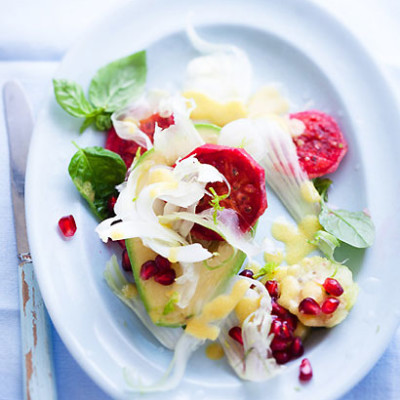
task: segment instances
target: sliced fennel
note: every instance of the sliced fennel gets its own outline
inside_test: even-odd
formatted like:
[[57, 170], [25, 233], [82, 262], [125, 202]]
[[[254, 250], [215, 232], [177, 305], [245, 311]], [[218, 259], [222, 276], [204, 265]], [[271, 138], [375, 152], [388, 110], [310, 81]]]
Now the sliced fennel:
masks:
[[167, 215], [159, 216], [160, 223], [165, 224], [171, 223], [177, 220], [184, 220], [193, 222], [211, 230], [217, 233], [226, 240], [226, 242], [235, 248], [244, 252], [248, 257], [252, 257], [256, 255], [261, 251], [261, 247], [256, 244], [250, 234], [243, 234], [238, 226], [236, 213], [230, 209], [225, 209], [217, 212], [217, 223], [215, 224], [212, 210], [206, 210], [199, 214], [193, 214], [185, 212], [177, 212]]
[[140, 121], [147, 118], [156, 113], [162, 117], [166, 118], [172, 115], [176, 115], [188, 118], [190, 114], [190, 109], [188, 106], [188, 100], [180, 96], [175, 96], [163, 91], [157, 90], [153, 90], [144, 95], [136, 101], [121, 109], [114, 112], [111, 117], [112, 122], [118, 136], [126, 140], [132, 140], [136, 142], [141, 146], [149, 150], [154, 146], [149, 138], [139, 127]]
[[[153, 383], [145, 383], [141, 381], [140, 377], [136, 375], [133, 371], [128, 368], [124, 368], [123, 370], [125, 381], [128, 387], [126, 390], [127, 393], [138, 392], [142, 393], [168, 391], [177, 387], [182, 379], [184, 375], [187, 363], [192, 353], [196, 350], [203, 344], [204, 340], [197, 339], [190, 335], [184, 333], [180, 338], [176, 345], [173, 358], [167, 370], [159, 380]], [[172, 328], [164, 328], [168, 330]]]
[[291, 137], [289, 128], [285, 124], [285, 120], [281, 118], [269, 117], [254, 119], [243, 119], [235, 121], [222, 128], [218, 140], [218, 144], [244, 148], [263, 166], [266, 172], [266, 180], [296, 221], [300, 222], [306, 215], [318, 215], [320, 211], [319, 196], [312, 183], [299, 165], [296, 149]]
[[237, 47], [229, 44], [217, 44], [206, 41], [197, 34], [190, 23], [187, 27], [187, 35], [192, 44], [195, 49], [204, 55], [193, 59], [188, 63], [186, 72], [185, 91], [199, 92], [205, 94], [211, 98], [220, 102], [225, 102], [231, 100], [241, 100], [246, 101], [250, 93], [252, 78], [252, 68], [247, 56], [244, 51]]
[[[190, 231], [191, 223], [181, 224], [178, 220], [160, 223], [158, 218], [167, 212], [176, 211], [184, 211], [189, 214], [194, 213], [196, 204], [206, 193], [206, 184], [218, 181], [224, 181], [225, 177], [213, 166], [201, 163], [193, 156], [177, 162], [174, 168], [144, 160], [133, 169], [127, 181], [123, 186], [114, 209], [116, 216], [102, 222], [96, 229], [102, 241], [127, 239], [137, 237], [141, 239], [145, 245], [164, 257], [169, 258], [171, 262], [178, 262], [192, 263], [205, 260], [212, 257], [211, 253], [199, 243], [190, 244], [186, 238]], [[172, 251], [176, 256], [171, 256]]]
[[[205, 339], [195, 337], [195, 335], [185, 332], [179, 340], [175, 348], [174, 356], [169, 367], [161, 379], [152, 384], [148, 384], [140, 382], [139, 377], [136, 376], [127, 369], [124, 372], [125, 378], [132, 391], [148, 392], [165, 391], [175, 388], [180, 382], [184, 374], [187, 362], [192, 353], [201, 345], [204, 343]], [[227, 317], [233, 310], [237, 303], [252, 284], [245, 282], [239, 277], [233, 277], [228, 288], [224, 293], [212, 300], [203, 307], [203, 311], [197, 318], [196, 326], [203, 325], [205, 326], [212, 323], [209, 327], [217, 336], [220, 331], [220, 326]], [[187, 331], [195, 331], [195, 329], [190, 330], [190, 325], [196, 318], [189, 320], [187, 327]]]
[[249, 295], [253, 295], [255, 290], [261, 298], [259, 308], [248, 316], [243, 323], [242, 328], [243, 346], [229, 336], [229, 330], [233, 327], [238, 325], [238, 320], [234, 313], [233, 313], [224, 321], [219, 338], [219, 339], [229, 363], [239, 377], [246, 380], [255, 381], [263, 381], [271, 378], [282, 369], [276, 362], [272, 355], [270, 347], [273, 335], [269, 335], [270, 328], [272, 320], [271, 313], [272, 306], [270, 297], [264, 285], [260, 282], [255, 280], [250, 281], [256, 287], [249, 290]]
[[126, 305], [132, 310], [146, 327], [161, 344], [169, 349], [174, 349], [183, 333], [182, 328], [167, 328], [154, 325], [138, 295], [132, 298], [127, 298], [122, 290], [129, 283], [122, 273], [118, 264], [116, 256], [114, 254], [111, 259], [107, 262], [105, 271], [104, 272], [104, 277], [108, 285], [115, 295]]

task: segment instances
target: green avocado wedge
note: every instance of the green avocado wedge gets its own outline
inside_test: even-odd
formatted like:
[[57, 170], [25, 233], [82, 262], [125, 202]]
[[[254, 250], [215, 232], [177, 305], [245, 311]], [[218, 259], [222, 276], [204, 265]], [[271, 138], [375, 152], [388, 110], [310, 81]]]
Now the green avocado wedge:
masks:
[[[140, 276], [141, 267], [146, 261], [154, 260], [157, 255], [154, 251], [144, 246], [140, 238], [133, 238], [125, 241], [131, 263], [135, 281], [139, 294], [152, 321], [157, 325], [175, 327], [185, 325], [190, 318], [200, 312], [205, 304], [222, 292], [228, 283], [230, 278], [238, 273], [246, 257], [244, 253], [235, 250], [225, 242], [213, 242], [208, 246], [209, 250], [219, 254], [206, 262], [194, 263], [199, 272], [198, 282], [194, 294], [186, 308], [181, 308], [176, 305], [178, 298], [178, 291], [182, 287], [175, 282], [167, 287], [155, 282], [153, 278], [144, 281]], [[182, 269], [179, 263], [173, 263], [172, 267], [176, 272], [178, 278], [182, 273]]]
[[213, 124], [207, 123], [199, 123], [194, 125], [196, 129], [202, 138], [206, 143], [214, 144], [218, 144], [218, 139], [221, 128], [218, 126]]

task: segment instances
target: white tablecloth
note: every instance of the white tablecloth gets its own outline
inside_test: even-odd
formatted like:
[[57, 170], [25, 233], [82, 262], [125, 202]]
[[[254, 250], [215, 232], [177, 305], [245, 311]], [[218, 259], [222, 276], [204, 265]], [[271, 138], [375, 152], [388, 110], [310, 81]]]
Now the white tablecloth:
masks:
[[[21, 81], [32, 103], [36, 115], [47, 92], [51, 79], [60, 59], [72, 42], [95, 20], [116, 4], [102, 0], [64, 0], [60, 1], [44, 0], [31, 1], [27, 0], [10, 1], [0, 0], [1, 7], [0, 20], [0, 88], [8, 79], [16, 78]], [[8, 154], [2, 103], [0, 99], [0, 175], [2, 191], [0, 198], [0, 355], [0, 400], [13, 400], [22, 398], [22, 372], [20, 344], [16, 249], [9, 184]], [[398, 46], [400, 34], [400, 2], [396, 0], [332, 0], [328, 1], [319, 0], [318, 2], [339, 18], [364, 44], [377, 59], [392, 73], [393, 85], [400, 97], [400, 76], [397, 69], [400, 65], [400, 47]], [[341, 400], [400, 399], [400, 328], [382, 358], [365, 378]], [[94, 399], [98, 400], [109, 399], [90, 379], [75, 362], [53, 328], [54, 356], [59, 399]]]

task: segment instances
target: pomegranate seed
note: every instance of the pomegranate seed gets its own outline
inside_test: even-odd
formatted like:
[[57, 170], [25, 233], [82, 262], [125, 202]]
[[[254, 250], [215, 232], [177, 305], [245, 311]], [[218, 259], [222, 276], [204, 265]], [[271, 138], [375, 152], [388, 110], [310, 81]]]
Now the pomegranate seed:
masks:
[[107, 205], [108, 211], [109, 209], [110, 214], [114, 215], [114, 207], [116, 203], [117, 199], [117, 197], [115, 196], [111, 196], [108, 201]]
[[125, 271], [131, 272], [132, 270], [131, 264], [130, 260], [129, 255], [126, 249], [124, 249], [122, 255], [122, 266]]
[[160, 272], [166, 271], [170, 269], [171, 268], [171, 264], [169, 260], [168, 259], [161, 256], [162, 255], [157, 255], [155, 259], [155, 262]]
[[272, 315], [276, 315], [280, 317], [285, 317], [287, 314], [287, 310], [281, 306], [275, 301], [273, 299], [272, 304], [272, 309], [271, 313]]
[[295, 337], [292, 343], [291, 350], [291, 354], [293, 358], [297, 358], [302, 356], [304, 353], [304, 348], [300, 337]]
[[321, 309], [319, 305], [313, 298], [308, 297], [304, 299], [303, 299], [299, 305], [298, 309], [302, 314], [311, 315], [318, 315], [321, 313]]
[[166, 286], [170, 285], [174, 283], [176, 277], [176, 273], [174, 269], [171, 268], [167, 270], [154, 276], [154, 280], [158, 283], [162, 285]]
[[339, 297], [340, 296], [344, 293], [344, 290], [341, 285], [336, 279], [330, 278], [326, 278], [325, 282], [324, 282], [323, 286], [328, 294]]
[[280, 336], [285, 339], [293, 339], [293, 333], [288, 324], [286, 320], [284, 321], [283, 321], [279, 335]]
[[141, 279], [146, 280], [150, 279], [158, 273], [158, 269], [156, 263], [152, 260], [145, 262], [141, 267], [140, 275]]
[[300, 381], [306, 382], [310, 380], [312, 378], [313, 374], [311, 365], [308, 359], [306, 358], [304, 358], [301, 362], [299, 370], [299, 377]]
[[273, 352], [280, 351], [286, 351], [289, 347], [291, 344], [291, 342], [286, 339], [275, 336], [271, 343], [270, 347]]
[[125, 240], [119, 240], [117, 241], [120, 246], [122, 249], [126, 249], [126, 247]]
[[245, 270], [241, 271], [239, 275], [244, 276], [249, 278], [253, 278], [254, 273], [252, 273], [254, 272], [248, 269], [243, 269]]
[[277, 298], [278, 296], [278, 284], [276, 281], [272, 280], [268, 280], [265, 284], [265, 286], [269, 293], [272, 299], [273, 298]]
[[228, 333], [231, 338], [235, 340], [242, 345], [243, 345], [242, 331], [240, 327], [236, 326], [230, 329]]
[[340, 303], [340, 300], [335, 298], [329, 297], [331, 298], [327, 298], [322, 305], [321, 309], [324, 314], [331, 314], [336, 311]]
[[280, 319], [276, 319], [272, 321], [270, 330], [270, 334], [279, 335], [281, 330], [282, 322]]
[[286, 351], [275, 351], [274, 353], [273, 351], [273, 356], [278, 364], [286, 364], [291, 358], [290, 354]]
[[286, 321], [288, 325], [291, 330], [292, 331], [293, 331], [297, 328], [298, 320], [296, 316], [288, 312], [287, 316], [285, 317], [285, 321]]
[[58, 222], [58, 225], [64, 237], [73, 237], [77, 229], [75, 221], [73, 215], [68, 215], [70, 216], [65, 216], [61, 218]]

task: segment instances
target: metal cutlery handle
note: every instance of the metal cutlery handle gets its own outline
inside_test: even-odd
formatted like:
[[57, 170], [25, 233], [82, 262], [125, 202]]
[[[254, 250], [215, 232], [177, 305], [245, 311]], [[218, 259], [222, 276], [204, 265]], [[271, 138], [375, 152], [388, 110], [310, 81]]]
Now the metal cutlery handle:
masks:
[[19, 265], [20, 293], [20, 317], [22, 341], [23, 369], [25, 387], [23, 389], [25, 400], [52, 400], [57, 398], [52, 360], [52, 346], [49, 320], [45, 306], [35, 279], [33, 265], [29, 253], [23, 253], [18, 255], [21, 262]]

